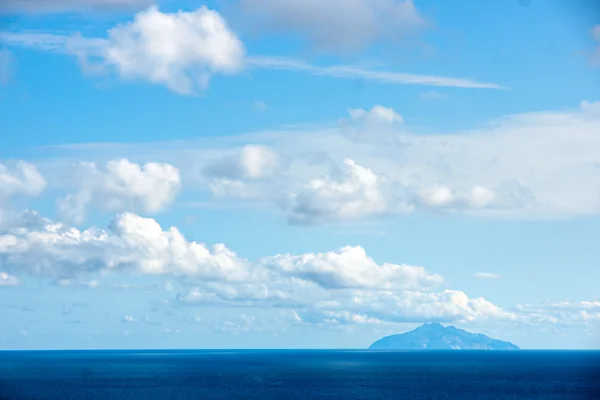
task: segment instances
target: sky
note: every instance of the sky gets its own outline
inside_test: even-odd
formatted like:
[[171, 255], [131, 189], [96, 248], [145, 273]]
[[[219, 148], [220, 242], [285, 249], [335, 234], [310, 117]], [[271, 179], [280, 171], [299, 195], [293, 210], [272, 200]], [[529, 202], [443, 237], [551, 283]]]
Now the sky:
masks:
[[143, 348], [365, 348], [382, 336], [405, 332], [431, 320], [482, 333], [532, 349], [600, 349], [600, 6], [593, 0], [428, 1], [424, 0], [216, 0], [4, 0], [0, 10], [0, 349]]

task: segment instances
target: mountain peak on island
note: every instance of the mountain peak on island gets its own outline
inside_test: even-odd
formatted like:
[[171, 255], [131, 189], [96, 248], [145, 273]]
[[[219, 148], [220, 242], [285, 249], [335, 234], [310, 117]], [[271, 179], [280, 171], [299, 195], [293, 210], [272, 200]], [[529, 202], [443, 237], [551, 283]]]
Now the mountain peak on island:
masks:
[[413, 330], [402, 334], [398, 334], [385, 337], [373, 343], [369, 348], [374, 350], [427, 349], [437, 350], [448, 349], [480, 349], [503, 350], [516, 350], [520, 348], [509, 342], [494, 339], [482, 334], [476, 334], [451, 326], [445, 327], [437, 322], [432, 322], [424, 324]]

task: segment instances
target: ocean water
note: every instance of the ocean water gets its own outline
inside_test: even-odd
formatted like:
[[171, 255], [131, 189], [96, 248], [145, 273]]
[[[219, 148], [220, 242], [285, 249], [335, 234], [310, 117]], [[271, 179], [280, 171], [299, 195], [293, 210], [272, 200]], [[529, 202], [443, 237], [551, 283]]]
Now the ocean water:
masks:
[[239, 399], [303, 399], [502, 399], [600, 399], [600, 352], [590, 351], [409, 351], [387, 352], [351, 351], [55, 351], [41, 352], [0, 352], [0, 400], [70, 400]]

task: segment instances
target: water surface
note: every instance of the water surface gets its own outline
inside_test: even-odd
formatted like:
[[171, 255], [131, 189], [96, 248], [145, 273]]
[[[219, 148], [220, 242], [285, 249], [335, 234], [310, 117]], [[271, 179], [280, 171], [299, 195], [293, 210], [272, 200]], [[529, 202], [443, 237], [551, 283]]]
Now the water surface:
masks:
[[0, 400], [19, 399], [69, 400], [240, 399], [300, 399], [304, 400], [323, 399], [520, 399], [600, 399], [600, 352], [594, 351], [412, 351], [390, 352], [355, 351], [50, 351], [0, 352]]

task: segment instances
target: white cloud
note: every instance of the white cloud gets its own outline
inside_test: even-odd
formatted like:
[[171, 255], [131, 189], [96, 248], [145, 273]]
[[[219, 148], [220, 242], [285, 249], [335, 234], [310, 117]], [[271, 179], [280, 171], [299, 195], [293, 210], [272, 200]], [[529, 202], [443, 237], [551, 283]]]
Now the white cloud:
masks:
[[33, 197], [37, 196], [44, 191], [47, 185], [45, 178], [42, 176], [34, 165], [23, 161], [19, 161], [14, 165], [10, 166], [0, 163], [0, 229], [12, 225], [17, 217], [15, 212], [10, 208], [10, 199], [14, 196], [24, 196]]
[[0, 36], [6, 43], [33, 47], [48, 51], [60, 52], [76, 56], [84, 68], [91, 72], [104, 72], [114, 69], [122, 79], [149, 81], [156, 84], [163, 84], [177, 94], [189, 94], [207, 87], [211, 77], [215, 73], [233, 74], [243, 67], [245, 50], [243, 44], [229, 28], [226, 22], [218, 12], [202, 7], [190, 12], [163, 13], [155, 6], [150, 6], [147, 10], [137, 13], [131, 22], [120, 24], [110, 29], [106, 39], [89, 39], [77, 34], [69, 37], [47, 34], [2, 32]]
[[[530, 304], [504, 309], [484, 298], [473, 298], [459, 290], [437, 289], [443, 282], [441, 277], [421, 267], [387, 263], [378, 264], [360, 247], [346, 247], [337, 251], [296, 255], [284, 254], [251, 261], [241, 259], [223, 245], [214, 246], [211, 252], [205, 245], [189, 241], [174, 227], [164, 231], [153, 219], [123, 213], [115, 219], [111, 231], [96, 229], [80, 230], [30, 215], [23, 218], [23, 224], [0, 235], [0, 262], [5, 270], [0, 279], [10, 283], [12, 271], [55, 279], [58, 286], [70, 286], [74, 283], [97, 287], [97, 281], [85, 281], [86, 275], [106, 269], [117, 271], [134, 271], [144, 274], [178, 276], [182, 285], [192, 288], [176, 294], [177, 304], [190, 306], [201, 305], [240, 307], [276, 308], [294, 312], [296, 322], [330, 326], [344, 324], [368, 324], [437, 321], [473, 322], [490, 320], [532, 324], [563, 323], [584, 324], [600, 322], [600, 302]], [[133, 317], [125, 316], [123, 322], [134, 322]]]
[[363, 122], [382, 123], [380, 122], [389, 123], [403, 123], [403, 118], [393, 108], [389, 108], [379, 105], [375, 105], [371, 110], [357, 109], [351, 109], [350, 114], [351, 118], [355, 121]]
[[[600, 135], [600, 102], [582, 101], [578, 108], [507, 115], [470, 129], [438, 133], [420, 128], [417, 133], [407, 124], [371, 124], [359, 121], [343, 124], [333, 122], [330, 126], [297, 127], [218, 140], [177, 143], [132, 144], [101, 146], [108, 155], [137, 153], [171, 161], [186, 171], [185, 181], [190, 185], [208, 190], [218, 197], [218, 202], [206, 202], [206, 206], [223, 206], [224, 197], [234, 198], [237, 206], [264, 204], [279, 211], [291, 222], [309, 224], [359, 221], [385, 215], [402, 215], [413, 212], [467, 214], [475, 217], [521, 219], [551, 219], [600, 214]], [[266, 163], [270, 168], [257, 168], [254, 175], [242, 166], [240, 149], [246, 144], [263, 146], [276, 155], [277, 163]], [[98, 147], [90, 146], [63, 147], [75, 157], [97, 157]]]
[[[84, 231], [45, 219], [34, 214], [23, 216], [21, 225], [13, 228], [0, 236], [0, 259], [8, 271], [20, 271], [36, 275], [59, 277], [58, 285], [65, 286], [77, 281], [72, 278], [92, 271], [133, 269], [144, 274], [178, 276], [201, 279], [215, 295], [238, 297], [240, 292], [270, 292], [266, 297], [274, 295], [283, 298], [295, 292], [288, 287], [277, 288], [266, 285], [280, 279], [297, 281], [287, 286], [297, 285], [299, 291], [314, 290], [314, 283], [326, 289], [360, 288], [367, 289], [429, 289], [441, 284], [442, 278], [438, 275], [429, 273], [423, 267], [386, 263], [379, 265], [360, 247], [345, 247], [336, 252], [279, 255], [272, 257], [266, 257], [253, 262], [239, 258], [235, 253], [222, 244], [213, 246], [212, 251], [203, 244], [188, 241], [175, 226], [165, 231], [154, 219], [141, 217], [125, 212], [114, 219], [110, 231], [93, 228]], [[241, 284], [236, 287], [219, 286], [219, 282], [236, 282]], [[167, 281], [166, 288], [172, 288], [172, 282]]]
[[476, 274], [475, 272], [475, 277], [483, 279], [498, 279], [502, 277], [499, 274], [487, 272], [477, 272]]
[[243, 44], [229, 28], [225, 20], [215, 11], [202, 7], [192, 12], [162, 13], [153, 5], [148, 10], [138, 13], [130, 23], [118, 25], [110, 30], [107, 46], [104, 55], [106, 62], [115, 67], [123, 78], [140, 78], [152, 82], [165, 84], [176, 93], [185, 94], [193, 92], [195, 87], [203, 89], [207, 86], [211, 74], [215, 72], [234, 73], [240, 70], [243, 64], [244, 50]]
[[46, 182], [44, 178], [38, 171], [34, 165], [26, 162], [20, 161], [13, 168], [0, 163], [0, 201], [4, 198], [15, 195], [38, 196], [46, 187]]
[[[166, 14], [152, 8], [139, 14], [132, 23], [117, 26], [109, 32], [109, 39], [95, 38], [85, 38], [80, 35], [64, 36], [46, 33], [12, 32], [0, 31], [0, 38], [6, 45], [31, 47], [43, 51], [65, 54], [76, 57], [84, 71], [92, 74], [105, 73], [113, 69], [124, 78], [139, 79], [166, 85], [173, 91], [180, 94], [189, 94], [207, 85], [213, 73], [234, 73], [245, 67], [253, 69], [265, 69], [307, 73], [318, 76], [346, 79], [358, 79], [390, 84], [469, 88], [476, 89], [504, 89], [501, 85], [464, 78], [414, 74], [367, 69], [349, 65], [318, 66], [303, 61], [283, 57], [263, 56], [245, 57], [245, 48], [216, 12], [202, 8], [190, 13]], [[164, 23], [172, 25], [164, 38], [153, 30]], [[220, 26], [213, 31], [203, 32], [206, 26]], [[155, 25], [147, 22], [156, 18], [161, 24]], [[202, 25], [190, 27], [194, 22]], [[188, 34], [188, 30], [193, 30], [193, 34]], [[208, 23], [213, 18], [215, 23]], [[193, 51], [187, 49], [191, 46]]]
[[[246, 194], [257, 192], [270, 195], [273, 203], [285, 211], [290, 221], [298, 223], [330, 223], [357, 220], [388, 214], [402, 214], [415, 211], [430, 211], [450, 213], [463, 213], [483, 217], [522, 219], [527, 218], [561, 218], [580, 215], [596, 215], [600, 213], [600, 135], [600, 102], [583, 101], [578, 109], [510, 115], [471, 130], [446, 133], [414, 133], [405, 125], [390, 125], [383, 129], [366, 124], [353, 127], [302, 129], [264, 134], [271, 148], [286, 155], [291, 166], [283, 175], [273, 177], [268, 186], [278, 189], [276, 193], [260, 190], [248, 180], [242, 182]], [[228, 195], [237, 196], [234, 190]]]
[[92, 10], [104, 11], [120, 9], [137, 9], [152, 4], [153, 0], [3, 0], [0, 6], [0, 13], [7, 12], [49, 13], [55, 13]]
[[0, 272], [0, 287], [18, 286], [20, 283], [19, 279], [16, 277], [8, 274], [4, 272]]
[[418, 323], [433, 321], [450, 322], [470, 322], [491, 320], [498, 321], [516, 321], [520, 319], [517, 313], [504, 310], [483, 298], [471, 298], [462, 291], [454, 290], [444, 290], [440, 292], [403, 291], [374, 292], [356, 291], [346, 297], [339, 298], [339, 303], [330, 304], [324, 303], [320, 306], [298, 311], [296, 315], [299, 322], [321, 325], [358, 324], [403, 323], [411, 322]]
[[417, 191], [419, 197], [422, 202], [428, 206], [432, 207], [465, 206], [476, 209], [485, 207], [491, 205], [495, 198], [494, 192], [480, 185], [475, 186], [463, 193], [456, 193], [447, 186], [438, 185], [422, 188]]
[[564, 301], [562, 302], [548, 302], [528, 304], [520, 304], [513, 308], [514, 310], [525, 317], [525, 321], [531, 324], [573, 325], [584, 324], [588, 325], [593, 323], [600, 324], [600, 301]]
[[248, 179], [253, 180], [262, 179], [268, 177], [274, 173], [279, 165], [279, 158], [276, 152], [266, 146], [256, 145], [248, 145], [232, 155], [224, 157], [208, 165], [205, 169], [204, 173], [209, 177], [236, 180]]
[[239, 10], [244, 19], [244, 23], [256, 31], [261, 32], [267, 31], [286, 32], [306, 36], [318, 48], [324, 50], [339, 51], [358, 50], [378, 40], [397, 40], [403, 37], [426, 24], [411, 0], [330, 0], [326, 2], [315, 0], [241, 0], [238, 4]]
[[125, 159], [108, 161], [103, 171], [93, 163], [84, 163], [77, 166], [75, 181], [80, 190], [59, 201], [59, 210], [62, 216], [78, 223], [82, 223], [89, 207], [94, 206], [107, 211], [117, 212], [124, 211], [142, 211], [155, 214], [171, 204], [181, 187], [181, 179], [178, 169], [169, 164], [159, 163], [148, 163], [144, 165], [135, 164]]
[[271, 196], [273, 191], [272, 178], [285, 168], [279, 155], [269, 147], [258, 145], [247, 145], [237, 151], [210, 161], [204, 167], [201, 173], [215, 196], [222, 196], [257, 199]]
[[136, 321], [133, 316], [127, 315], [128, 316], [124, 316], [121, 320], [121, 322], [128, 323], [132, 323], [136, 322]]
[[91, 280], [89, 281], [81, 279], [76, 279], [74, 280], [72, 279], [61, 278], [54, 281], [54, 285], [61, 287], [87, 288], [92, 289], [97, 288], [101, 283], [97, 280]]
[[300, 191], [292, 195], [287, 206], [291, 221], [298, 223], [324, 223], [348, 220], [354, 220], [387, 212], [390, 207], [397, 206], [389, 199], [390, 191], [385, 188], [391, 183], [384, 177], [377, 176], [371, 169], [360, 166], [350, 159], [345, 159], [344, 164], [344, 169], [333, 176], [327, 176], [321, 179], [313, 179]]
[[187, 241], [176, 227], [164, 232], [156, 221], [125, 212], [114, 219], [110, 231], [94, 228], [81, 231], [73, 227], [60, 223], [56, 223], [33, 214], [23, 216], [21, 225], [13, 228], [0, 236], [0, 261], [8, 269], [26, 272], [37, 275], [55, 277], [63, 277], [63, 282], [70, 283], [72, 277], [99, 270], [133, 269], [146, 274], [164, 274], [198, 276], [208, 279], [243, 279], [247, 277], [243, 262], [232, 252], [223, 245], [214, 246], [212, 251], [202, 244]]
[[248, 67], [253, 68], [268, 69], [290, 71], [302, 71], [318, 76], [326, 76], [338, 78], [353, 79], [362, 79], [389, 84], [418, 85], [444, 87], [453, 87], [479, 89], [506, 89], [500, 85], [494, 83], [482, 82], [464, 78], [456, 78], [440, 76], [414, 74], [366, 69], [354, 66], [344, 65], [322, 66], [313, 65], [303, 61], [281, 57], [259, 57], [255, 56], [247, 58], [246, 63]]
[[380, 265], [367, 255], [365, 250], [359, 246], [347, 246], [336, 252], [316, 253], [310, 253], [297, 256], [287, 254], [263, 259], [262, 262], [267, 264], [270, 269], [275, 268], [284, 274], [315, 282], [323, 287], [335, 289], [356, 288], [391, 289], [426, 289], [435, 287], [441, 284], [443, 280], [441, 276], [427, 272], [423, 267], [385, 263]]

